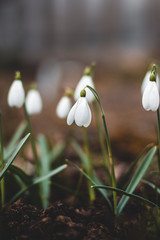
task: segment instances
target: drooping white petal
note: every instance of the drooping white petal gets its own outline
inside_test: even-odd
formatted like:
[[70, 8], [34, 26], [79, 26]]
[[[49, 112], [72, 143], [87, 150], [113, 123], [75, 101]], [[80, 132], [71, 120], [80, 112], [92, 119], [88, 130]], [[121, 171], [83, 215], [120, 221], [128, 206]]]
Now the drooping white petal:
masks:
[[[94, 85], [93, 81], [91, 76], [84, 75], [80, 80], [76, 87], [74, 95], [75, 102], [76, 101], [79, 99], [81, 90], [88, 85], [92, 87], [93, 88], [95, 88]], [[92, 102], [94, 100], [94, 96], [92, 92], [87, 88], [85, 89], [86, 91], [86, 97], [88, 102]]]
[[27, 110], [30, 115], [35, 114], [37, 114], [41, 112], [42, 108], [42, 100], [40, 95], [37, 89], [31, 89], [30, 91], [29, 89], [26, 99], [26, 106]]
[[13, 106], [20, 108], [24, 104], [25, 94], [22, 82], [21, 80], [14, 80], [9, 90], [8, 95], [8, 105], [12, 107], [15, 107]]
[[158, 109], [159, 105], [159, 94], [156, 82], [149, 81], [147, 85], [144, 90], [144, 92], [142, 98], [142, 103], [143, 107], [146, 111], [153, 110], [151, 111], [156, 111]]
[[[142, 83], [141, 88], [141, 94], [143, 94], [145, 88], [150, 80], [151, 71], [148, 71], [145, 76]], [[156, 82], [158, 89], [159, 92], [160, 90], [160, 81], [157, 73], [156, 78]]]
[[75, 118], [73, 117], [75, 117], [75, 113], [77, 105], [77, 101], [73, 106], [69, 112], [67, 119], [67, 124], [70, 125], [74, 122]]
[[142, 96], [142, 102], [143, 108], [147, 111], [151, 110], [150, 109], [150, 107], [149, 96], [151, 91], [152, 85], [151, 86], [149, 81], [147, 85], [148, 86], [146, 86]]
[[81, 126], [88, 127], [91, 121], [91, 112], [87, 101], [85, 97], [80, 97], [78, 101], [77, 106], [75, 113], [75, 123], [79, 126]]
[[56, 113], [59, 118], [66, 118], [71, 108], [71, 99], [69, 97], [65, 96], [63, 96], [60, 100], [58, 104], [56, 109]]
[[153, 84], [153, 85], [149, 98], [150, 105], [150, 109], [153, 111], [157, 111], [157, 110], [159, 106], [159, 94], [158, 89], [156, 84]]

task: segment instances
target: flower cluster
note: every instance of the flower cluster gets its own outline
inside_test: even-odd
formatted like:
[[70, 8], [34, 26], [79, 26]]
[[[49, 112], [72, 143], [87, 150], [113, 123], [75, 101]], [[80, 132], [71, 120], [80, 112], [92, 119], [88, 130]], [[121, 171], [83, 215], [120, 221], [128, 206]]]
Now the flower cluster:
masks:
[[8, 95], [8, 105], [11, 107], [15, 107], [19, 108], [21, 107], [26, 103], [27, 112], [31, 115], [34, 114], [40, 113], [42, 109], [42, 100], [40, 94], [36, 88], [35, 87], [30, 89], [27, 94], [26, 99], [25, 97], [25, 93], [22, 81], [21, 80], [20, 72], [16, 72], [15, 80], [13, 82], [9, 90]]
[[70, 125], [74, 122], [75, 122], [77, 126], [82, 126], [87, 127], [90, 125], [92, 117], [91, 111], [88, 102], [90, 103], [94, 100], [94, 96], [92, 92], [87, 88], [86, 87], [87, 85], [93, 88], [94, 88], [94, 85], [90, 72], [86, 74], [84, 74], [77, 85], [75, 89], [75, 91], [73, 95], [75, 101], [76, 101], [74, 105], [71, 108], [71, 98], [70, 100], [71, 95], [66, 94], [62, 97], [57, 106], [56, 111], [57, 114], [59, 118], [66, 118], [67, 116], [67, 124]]
[[154, 64], [151, 72], [147, 72], [143, 81], [141, 89], [142, 95], [142, 104], [143, 108], [147, 111], [151, 110], [156, 112], [159, 107], [159, 87], [160, 85], [158, 75], [156, 73], [156, 68]]

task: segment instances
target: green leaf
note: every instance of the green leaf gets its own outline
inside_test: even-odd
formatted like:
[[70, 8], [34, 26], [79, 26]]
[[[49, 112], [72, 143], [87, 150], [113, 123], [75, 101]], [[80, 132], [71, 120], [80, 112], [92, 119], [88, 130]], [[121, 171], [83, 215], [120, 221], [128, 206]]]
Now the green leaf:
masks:
[[74, 149], [78, 155], [86, 172], [88, 172], [89, 168], [87, 156], [86, 155], [79, 144], [74, 140], [72, 140], [72, 143], [71, 143]]
[[[67, 162], [74, 167], [84, 175], [92, 184], [97, 185], [97, 181], [96, 183], [97, 178], [94, 173], [94, 180], [89, 177], [84, 171], [75, 164], [72, 162], [68, 160], [65, 161]], [[99, 189], [99, 191], [107, 201], [111, 209], [112, 209], [112, 205], [106, 193], [106, 190], [104, 193], [103, 189]]]
[[117, 185], [122, 187], [129, 181], [130, 177], [134, 171], [138, 163], [142, 160], [145, 155], [149, 150], [152, 146], [153, 148], [153, 144], [151, 143], [152, 144], [148, 144], [138, 158], [133, 163], [127, 172], [120, 181], [121, 182]]
[[140, 182], [142, 182], [146, 184], [155, 190], [156, 190], [157, 193], [160, 194], [160, 188], [159, 188], [153, 183], [151, 183], [151, 182], [144, 179]]
[[22, 169], [12, 164], [9, 169], [12, 174], [16, 174], [23, 182], [25, 185], [28, 185], [32, 183], [32, 180], [30, 176], [25, 173]]
[[9, 202], [8, 204], [10, 204], [17, 200], [20, 196], [21, 196], [28, 190], [35, 185], [40, 183], [45, 180], [52, 177], [53, 176], [57, 174], [63, 170], [67, 167], [67, 164], [64, 164], [55, 169], [49, 172], [47, 175], [39, 177], [33, 180], [35, 181], [31, 182], [33, 183], [29, 185], [22, 189], [16, 194], [15, 195]]
[[118, 193], [120, 193], [128, 197], [130, 197], [135, 198], [144, 202], [154, 207], [156, 207], [160, 208], [160, 206], [159, 206], [156, 204], [152, 202], [147, 199], [144, 198], [140, 196], [135, 194], [131, 194], [123, 190], [118, 188], [114, 188], [110, 186], [100, 185], [94, 185], [96, 186], [91, 186], [92, 188], [96, 188], [100, 189], [98, 188], [106, 189], [117, 192]]
[[[125, 191], [129, 194], [132, 194], [135, 189], [143, 177], [152, 160], [157, 149], [157, 147], [155, 146], [147, 153], [142, 162], [139, 166], [132, 178], [130, 182]], [[117, 213], [120, 214], [127, 203], [129, 199], [129, 196], [123, 195], [121, 199], [118, 204], [117, 209]]]
[[3, 169], [0, 173], [0, 180], [2, 179], [5, 174], [5, 173], [13, 162], [19, 152], [26, 141], [30, 135], [30, 133], [28, 133], [19, 143], [16, 148], [14, 152], [8, 161]]
[[7, 146], [6, 148], [5, 146], [4, 153], [4, 159], [6, 160], [10, 157], [14, 150], [17, 143], [22, 136], [25, 130], [26, 130], [27, 124], [26, 122], [22, 122], [19, 126], [18, 128], [15, 132], [8, 145]]
[[[44, 176], [48, 174], [50, 171], [50, 163], [48, 158], [49, 152], [49, 148], [47, 142], [47, 141], [44, 135], [40, 135], [38, 138], [38, 141], [40, 149], [40, 176]], [[41, 196], [42, 200], [42, 204], [44, 209], [48, 207], [49, 203], [49, 199], [50, 189], [50, 185], [48, 183], [49, 178], [48, 180], [45, 180], [40, 183]]]

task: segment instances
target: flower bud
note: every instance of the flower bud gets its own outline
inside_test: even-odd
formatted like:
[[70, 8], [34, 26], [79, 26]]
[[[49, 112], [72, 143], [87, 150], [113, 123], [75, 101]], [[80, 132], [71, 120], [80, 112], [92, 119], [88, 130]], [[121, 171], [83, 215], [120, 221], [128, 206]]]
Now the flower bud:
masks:
[[37, 114], [41, 112], [42, 108], [42, 101], [39, 91], [36, 89], [30, 89], [28, 92], [26, 99], [26, 106], [27, 110], [30, 115], [35, 114]]

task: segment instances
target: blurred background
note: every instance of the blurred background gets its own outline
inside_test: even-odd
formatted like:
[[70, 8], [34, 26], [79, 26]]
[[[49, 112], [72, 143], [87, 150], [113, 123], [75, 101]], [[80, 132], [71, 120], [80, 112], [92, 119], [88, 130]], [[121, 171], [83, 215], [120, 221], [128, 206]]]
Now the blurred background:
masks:
[[[58, 139], [61, 139], [65, 131], [69, 131], [65, 120], [59, 120], [55, 113], [55, 108], [58, 101], [63, 94], [66, 87], [75, 87], [83, 73], [85, 66], [90, 64], [92, 61], [96, 61], [95, 78], [95, 84], [103, 103], [109, 125], [109, 130], [113, 143], [118, 150], [124, 148], [130, 149], [136, 151], [151, 140], [156, 140], [156, 119], [155, 114], [146, 112], [141, 108], [141, 101], [140, 86], [146, 71], [152, 61], [159, 61], [160, 53], [159, 45], [160, 33], [160, 1], [154, 0], [80, 0], [82, 1], [70, 0], [0, 0], [0, 7], [0, 105], [4, 118], [5, 134], [7, 140], [20, 121], [24, 118], [23, 110], [12, 109], [7, 106], [7, 95], [9, 87], [13, 80], [15, 71], [20, 69], [26, 90], [31, 82], [36, 81], [40, 92], [43, 98], [43, 111], [40, 115], [31, 117], [36, 131], [40, 131]], [[89, 131], [92, 131], [92, 136], [96, 136], [96, 132], [93, 121]]]

